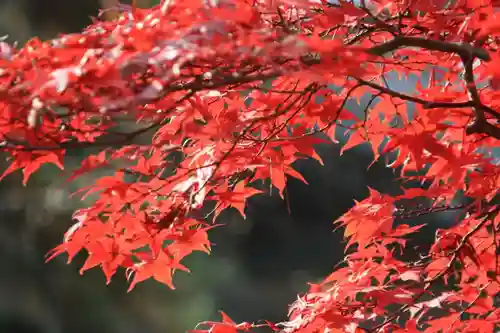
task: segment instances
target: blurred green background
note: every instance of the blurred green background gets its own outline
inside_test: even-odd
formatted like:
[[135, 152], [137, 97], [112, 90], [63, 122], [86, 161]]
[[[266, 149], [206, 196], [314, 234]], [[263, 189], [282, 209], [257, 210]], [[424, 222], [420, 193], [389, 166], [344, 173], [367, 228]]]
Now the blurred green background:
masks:
[[[340, 146], [331, 144], [318, 147], [326, 165], [322, 167], [314, 160], [296, 164], [310, 184], [306, 185], [290, 179], [287, 189], [291, 210], [277, 197], [268, 195], [252, 199], [247, 209], [247, 221], [233, 211], [225, 212], [219, 222], [228, 224], [211, 232], [215, 244], [212, 256], [194, 255], [186, 263], [192, 270], [192, 274], [179, 273], [174, 280], [178, 290], [173, 291], [153, 281], [142, 283], [131, 293], [126, 293], [127, 285], [121, 271], [107, 287], [101, 270], [95, 269], [80, 277], [78, 271], [84, 257], [80, 256], [72, 265], [66, 265], [63, 256], [45, 265], [44, 254], [61, 241], [64, 231], [72, 224], [71, 214], [74, 209], [85, 205], [76, 198], [70, 198], [70, 193], [91, 179], [83, 177], [77, 182], [67, 185], [56, 168], [44, 167], [23, 189], [19, 173], [8, 177], [0, 185], [0, 333], [154, 333], [158, 332], [179, 333], [192, 328], [199, 322], [218, 318], [217, 310], [223, 310], [237, 321], [255, 321], [261, 319], [280, 321], [286, 319], [287, 305], [295, 300], [296, 294], [307, 289], [306, 282], [316, 280], [331, 272], [335, 264], [342, 258], [343, 246], [340, 232], [333, 232], [332, 222], [353, 205], [353, 199], [362, 200], [367, 194], [367, 185], [384, 192], [394, 192], [398, 189], [393, 172], [378, 164], [367, 170], [371, 160], [366, 147], [359, 147], [339, 156]], [[0, 35], [9, 34], [9, 41], [23, 42], [33, 36], [50, 38], [62, 33], [77, 31], [87, 25], [106, 0], [0, 0]], [[86, 151], [72, 152], [66, 163], [76, 164]], [[153, 1], [143, 0], [139, 3], [145, 7]], [[5, 168], [7, 164], [2, 157], [0, 167]], [[360, 107], [353, 102], [349, 107]]]

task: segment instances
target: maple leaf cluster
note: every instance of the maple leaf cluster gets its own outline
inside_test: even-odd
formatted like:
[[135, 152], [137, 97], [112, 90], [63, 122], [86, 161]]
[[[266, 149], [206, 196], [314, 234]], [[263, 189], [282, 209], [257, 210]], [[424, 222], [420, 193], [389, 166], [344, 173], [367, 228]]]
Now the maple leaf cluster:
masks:
[[[494, 154], [500, 138], [500, 44], [499, 2], [483, 0], [363, 0], [359, 1], [287, 0], [164, 0], [156, 7], [145, 9], [123, 6], [116, 21], [97, 20], [80, 33], [65, 35], [45, 42], [35, 38], [19, 48], [0, 41], [0, 143], [10, 162], [2, 177], [22, 169], [24, 184], [41, 165], [52, 163], [63, 169], [65, 153], [76, 148], [93, 148], [93, 153], [72, 173], [70, 180], [103, 167], [112, 168], [112, 174], [100, 178], [80, 192], [97, 197], [91, 206], [74, 212], [75, 223], [67, 232], [62, 243], [50, 253], [49, 259], [66, 252], [70, 260], [82, 250], [89, 255], [80, 272], [100, 266], [109, 282], [118, 269], [124, 269], [132, 287], [150, 277], [173, 288], [172, 277], [177, 270], [188, 271], [181, 261], [194, 251], [211, 252], [208, 231], [216, 225], [210, 221], [230, 206], [244, 213], [246, 199], [261, 192], [254, 184], [267, 178], [283, 197], [287, 176], [304, 180], [291, 164], [306, 157], [322, 161], [314, 149], [322, 132], [333, 139], [338, 128], [350, 134], [344, 149], [368, 143], [376, 160], [382, 158], [407, 181], [400, 195], [390, 196], [370, 189], [370, 194], [334, 223], [344, 228], [348, 245], [344, 262], [330, 276], [315, 284], [290, 307], [289, 320], [278, 324], [235, 324], [225, 313], [221, 323], [205, 322], [196, 332], [225, 333], [247, 332], [262, 326], [287, 333], [360, 332], [492, 332], [499, 327], [500, 313], [494, 300], [500, 290], [499, 264], [500, 220], [498, 200], [500, 169]], [[437, 231], [435, 243], [419, 260], [407, 262], [398, 254], [407, 249], [408, 238], [422, 227], [396, 223], [400, 203], [425, 199], [432, 203], [426, 213], [451, 208], [455, 199], [466, 197], [468, 204], [461, 207], [462, 217], [451, 228]], [[418, 77], [418, 85], [410, 94], [389, 84], [387, 76], [393, 74]], [[368, 105], [358, 113], [347, 109], [347, 101], [371, 95]], [[203, 214], [207, 201], [216, 203], [210, 218]]]

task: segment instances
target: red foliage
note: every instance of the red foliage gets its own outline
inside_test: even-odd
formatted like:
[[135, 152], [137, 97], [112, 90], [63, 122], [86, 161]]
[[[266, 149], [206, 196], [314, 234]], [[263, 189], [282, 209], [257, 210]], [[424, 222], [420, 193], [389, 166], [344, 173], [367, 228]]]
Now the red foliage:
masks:
[[[192, 251], [211, 251], [207, 233], [213, 226], [198, 214], [205, 201], [216, 202], [215, 216], [228, 207], [236, 207], [243, 215], [246, 199], [259, 192], [250, 183], [268, 177], [282, 195], [287, 176], [303, 179], [290, 165], [300, 158], [316, 158], [317, 132], [333, 135], [338, 126], [351, 132], [345, 149], [368, 142], [376, 159], [387, 155], [389, 165], [408, 180], [419, 180], [423, 188], [405, 188], [402, 195], [391, 197], [372, 190], [368, 198], [358, 203], [339, 220], [350, 246], [342, 266], [291, 305], [289, 321], [275, 325], [236, 324], [225, 315], [221, 323], [208, 323], [196, 332], [226, 333], [245, 332], [264, 325], [287, 333], [346, 332], [493, 332], [500, 319], [494, 300], [500, 289], [498, 250], [500, 226], [498, 198], [500, 168], [493, 154], [500, 138], [500, 70], [498, 1], [473, 1], [387, 0], [381, 1], [265, 0], [166, 0], [156, 7], [149, 9], [125, 8], [117, 21], [97, 21], [82, 32], [47, 41], [32, 39], [19, 49], [0, 43], [0, 140], [12, 163], [3, 176], [22, 168], [25, 180], [44, 163], [53, 163], [62, 168], [64, 155], [69, 149], [90, 147], [99, 150], [73, 172], [72, 179], [106, 165], [116, 170], [81, 191], [99, 195], [93, 205], [75, 213], [76, 224], [68, 230], [63, 243], [54, 249], [50, 258], [66, 252], [70, 260], [83, 249], [89, 254], [81, 272], [100, 265], [109, 282], [119, 267], [126, 269], [132, 287], [149, 277], [173, 287], [172, 276], [176, 270], [189, 270], [180, 263]], [[406, 244], [407, 237], [420, 227], [394, 226], [398, 203], [426, 197], [433, 204], [426, 212], [447, 209], [458, 194], [469, 198], [463, 219], [450, 229], [440, 230], [428, 254], [416, 262], [405, 262], [396, 255]], [[386, 76], [391, 72], [420, 79], [413, 94], [390, 88]], [[368, 94], [374, 97], [360, 115], [345, 109], [346, 100]], [[153, 134], [148, 144], [134, 144], [136, 138]], [[446, 292], [434, 290], [436, 283], [444, 284]], [[180, 163], [171, 156], [182, 156]]]

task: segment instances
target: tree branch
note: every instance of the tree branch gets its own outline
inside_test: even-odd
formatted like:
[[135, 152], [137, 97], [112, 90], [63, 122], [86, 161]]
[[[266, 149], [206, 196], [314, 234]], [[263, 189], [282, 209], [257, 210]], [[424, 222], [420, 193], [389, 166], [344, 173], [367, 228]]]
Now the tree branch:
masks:
[[[388, 95], [407, 101], [422, 105], [425, 109], [446, 108], [462, 108], [471, 107], [474, 111], [476, 119], [467, 127], [466, 132], [467, 134], [482, 133], [497, 139], [500, 139], [500, 128], [488, 122], [484, 113], [488, 113], [498, 120], [500, 120], [500, 113], [499, 113], [485, 105], [479, 100], [479, 95], [475, 86], [467, 89], [472, 89], [472, 94], [470, 91], [469, 93], [471, 100], [464, 102], [429, 101], [409, 95], [401, 93], [369, 81], [364, 80], [360, 78], [354, 78], [360, 83], [370, 87]], [[469, 74], [466, 73], [466, 81], [470, 80]]]
[[481, 48], [473, 47], [472, 45], [464, 43], [454, 43], [417, 37], [412, 37], [400, 36], [402, 37], [397, 37], [388, 42], [376, 46], [369, 49], [368, 53], [379, 56], [382, 56], [389, 52], [391, 52], [403, 47], [418, 47], [433, 51], [438, 51], [448, 53], [456, 53], [462, 57], [475, 58], [490, 62], [491, 58], [487, 51]]
[[466, 132], [467, 134], [482, 133], [500, 140], [500, 128], [495, 126], [487, 121], [485, 114], [485, 105], [482, 103], [475, 81], [473, 69], [473, 57], [469, 55], [470, 56], [461, 56], [464, 67], [464, 80], [465, 80], [469, 96], [473, 103], [473, 109], [475, 116], [474, 121], [467, 127]]

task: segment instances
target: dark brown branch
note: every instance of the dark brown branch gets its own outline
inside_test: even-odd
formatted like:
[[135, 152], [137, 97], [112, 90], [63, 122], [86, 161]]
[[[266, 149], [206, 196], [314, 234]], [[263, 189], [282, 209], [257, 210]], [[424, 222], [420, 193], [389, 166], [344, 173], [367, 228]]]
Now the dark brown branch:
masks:
[[423, 105], [426, 108], [445, 108], [472, 107], [475, 117], [474, 121], [467, 127], [466, 132], [468, 134], [480, 133], [485, 134], [496, 139], [500, 139], [500, 128], [488, 122], [485, 113], [489, 113], [497, 119], [500, 119], [500, 113], [490, 108], [482, 103], [480, 97], [474, 78], [473, 67], [473, 63], [476, 58], [486, 61], [490, 61], [491, 57], [486, 50], [464, 43], [460, 44], [428, 39], [417, 37], [397, 37], [386, 43], [371, 48], [368, 52], [374, 55], [382, 56], [389, 52], [394, 51], [403, 47], [419, 47], [428, 50], [438, 51], [448, 53], [455, 53], [459, 55], [464, 65], [464, 79], [466, 83], [470, 101], [460, 103], [438, 102], [433, 102], [427, 101], [414, 97], [398, 93], [387, 88], [365, 81], [365, 84], [384, 93], [409, 101]]
[[473, 58], [471, 59], [477, 58], [486, 61], [490, 61], [491, 58], [487, 51], [481, 48], [473, 47], [472, 45], [463, 43], [454, 43], [417, 37], [412, 37], [400, 36], [402, 37], [397, 37], [388, 42], [376, 46], [369, 49], [368, 52], [373, 55], [382, 56], [389, 52], [394, 51], [403, 47], [418, 47], [433, 51], [438, 51], [448, 53], [456, 53], [462, 57]]
[[[472, 131], [471, 126], [469, 126], [468, 133], [482, 133], [487, 134], [498, 139], [500, 134], [500, 129], [489, 123], [488, 123], [483, 113], [487, 113], [500, 121], [500, 113], [481, 103], [473, 99], [468, 101], [462, 102], [431, 101], [429, 101], [421, 98], [401, 93], [369, 81], [364, 80], [360, 78], [355, 78], [359, 83], [396, 98], [422, 105], [425, 109], [448, 108], [465, 108], [469, 107], [480, 110], [482, 112], [484, 121], [477, 125], [471, 124], [475, 127], [476, 131]], [[482, 130], [477, 131], [478, 125], [482, 126]]]
[[482, 133], [500, 140], [500, 128], [488, 122], [485, 115], [485, 107], [481, 100], [475, 81], [473, 69], [473, 64], [474, 58], [462, 56], [462, 61], [464, 65], [464, 80], [465, 80], [469, 96], [473, 103], [473, 107], [475, 118], [473, 122], [467, 127], [466, 132], [467, 134]]
[[372, 88], [385, 94], [407, 101], [423, 105], [426, 109], [441, 108], [461, 108], [474, 106], [472, 101], [460, 102], [433, 101], [429, 101], [424, 99], [401, 93], [369, 81], [359, 78], [354, 78], [361, 84]]
[[101, 147], [107, 147], [111, 148], [116, 147], [120, 147], [133, 141], [133, 140], [151, 130], [158, 128], [162, 123], [154, 123], [148, 126], [129, 133], [107, 133], [111, 135], [120, 136], [118, 139], [110, 139], [96, 140], [95, 142], [83, 141], [71, 141], [59, 143], [52, 146], [33, 146], [21, 141], [6, 137], [4, 139], [3, 145], [0, 145], [0, 150], [9, 151], [56, 151], [70, 149]]
[[[369, 81], [359, 78], [355, 78], [359, 83], [363, 84], [388, 95], [399, 98], [403, 100], [411, 102], [422, 105], [425, 109], [448, 108], [464, 108], [471, 107], [475, 106], [475, 102], [471, 100], [462, 102], [433, 101], [429, 101], [424, 99], [409, 95], [401, 93]], [[484, 112], [488, 113], [494, 117], [500, 120], [500, 114], [494, 110], [488, 107], [483, 105], [482, 107]]]

